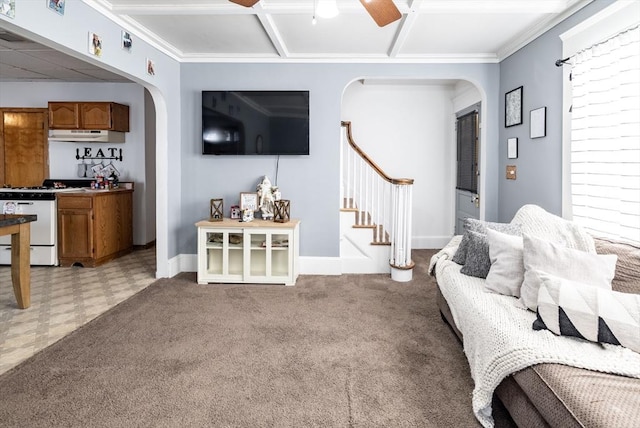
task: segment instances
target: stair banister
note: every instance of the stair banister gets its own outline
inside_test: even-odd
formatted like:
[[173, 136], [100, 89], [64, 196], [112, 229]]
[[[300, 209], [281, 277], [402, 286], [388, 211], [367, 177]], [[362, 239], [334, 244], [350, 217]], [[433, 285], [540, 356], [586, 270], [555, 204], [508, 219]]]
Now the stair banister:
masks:
[[389, 260], [392, 279], [403, 282], [411, 280], [414, 263], [411, 258], [412, 191], [413, 179], [407, 178], [393, 178], [386, 174], [353, 140], [350, 121], [342, 121], [341, 125], [346, 131], [346, 140], [349, 144], [344, 147], [342, 163], [343, 167], [342, 176], [343, 180], [342, 191], [343, 209], [356, 210], [356, 227], [369, 227], [374, 228], [374, 244], [391, 245]]

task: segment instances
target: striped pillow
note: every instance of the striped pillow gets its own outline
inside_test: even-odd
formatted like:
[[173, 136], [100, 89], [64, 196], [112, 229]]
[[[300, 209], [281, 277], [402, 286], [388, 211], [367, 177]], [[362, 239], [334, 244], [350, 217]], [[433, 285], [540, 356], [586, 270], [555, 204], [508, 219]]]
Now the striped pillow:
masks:
[[636, 352], [640, 352], [640, 295], [618, 292], [584, 284], [547, 274], [539, 271], [542, 282], [538, 294], [537, 318], [533, 325], [534, 330], [548, 329], [556, 335], [571, 336], [599, 343], [607, 343], [624, 346]]

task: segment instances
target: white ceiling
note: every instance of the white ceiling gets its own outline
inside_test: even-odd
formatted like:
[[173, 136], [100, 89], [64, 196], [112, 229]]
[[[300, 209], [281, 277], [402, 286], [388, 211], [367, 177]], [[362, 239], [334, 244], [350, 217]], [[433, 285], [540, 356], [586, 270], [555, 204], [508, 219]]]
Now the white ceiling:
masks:
[[[339, 16], [329, 19], [318, 18], [313, 25], [314, 0], [260, 0], [253, 8], [246, 8], [225, 0], [189, 0], [182, 2], [171, 0], [84, 0], [90, 5], [113, 19], [136, 38], [142, 38], [176, 59], [185, 62], [243, 61], [464, 62], [498, 62], [568, 15], [589, 2], [584, 0], [394, 0], [403, 18], [384, 27], [378, 27], [358, 0], [337, 0]], [[34, 43], [2, 41], [0, 33], [0, 80], [119, 81], [119, 76]], [[66, 7], [74, 7], [70, 1]]]

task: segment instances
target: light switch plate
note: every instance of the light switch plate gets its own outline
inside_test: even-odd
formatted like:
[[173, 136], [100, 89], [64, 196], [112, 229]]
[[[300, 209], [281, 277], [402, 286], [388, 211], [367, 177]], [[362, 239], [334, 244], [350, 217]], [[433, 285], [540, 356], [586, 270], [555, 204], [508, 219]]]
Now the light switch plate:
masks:
[[515, 180], [516, 180], [516, 166], [514, 165], [507, 165], [506, 168], [506, 179]]

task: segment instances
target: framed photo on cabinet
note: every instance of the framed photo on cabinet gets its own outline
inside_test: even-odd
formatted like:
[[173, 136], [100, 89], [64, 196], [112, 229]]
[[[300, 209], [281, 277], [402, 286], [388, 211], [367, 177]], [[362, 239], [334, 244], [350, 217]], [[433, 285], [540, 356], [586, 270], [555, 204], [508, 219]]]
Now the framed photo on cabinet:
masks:
[[258, 192], [240, 192], [240, 211], [248, 210], [255, 211], [258, 209]]
[[523, 91], [523, 85], [517, 88], [510, 91], [505, 94], [505, 127], [509, 127], [522, 124], [523, 122], [522, 113], [523, 103], [522, 105]]

